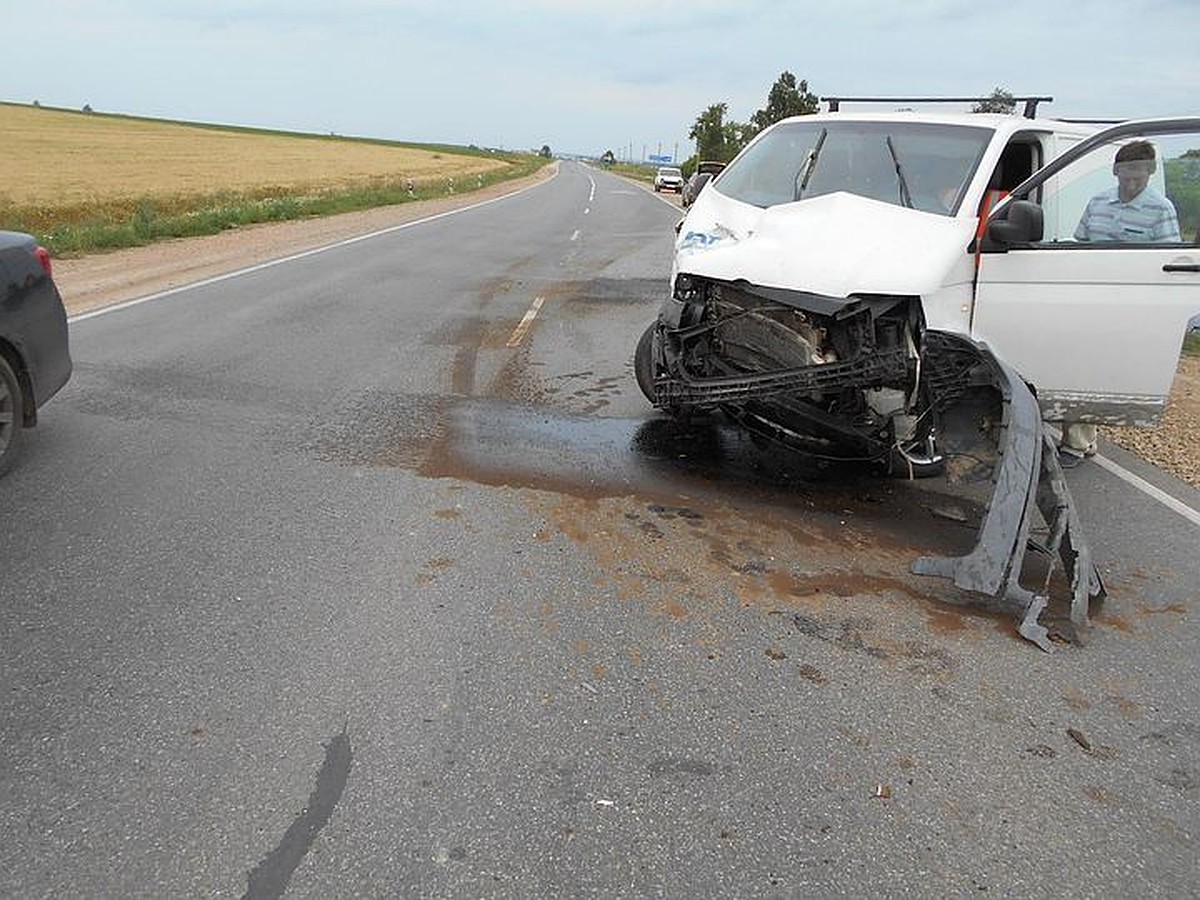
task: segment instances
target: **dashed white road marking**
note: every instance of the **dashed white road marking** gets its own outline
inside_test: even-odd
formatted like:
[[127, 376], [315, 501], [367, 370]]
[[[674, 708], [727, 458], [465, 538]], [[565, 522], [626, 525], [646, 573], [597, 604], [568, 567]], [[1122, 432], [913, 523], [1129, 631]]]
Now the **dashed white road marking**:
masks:
[[505, 345], [509, 348], [514, 348], [520, 345], [545, 301], [544, 296], [537, 296], [526, 312], [521, 321], [510, 335]]
[[573, 242], [577, 241], [579, 238], [581, 233], [579, 229], [576, 229], [570, 237], [570, 241]]

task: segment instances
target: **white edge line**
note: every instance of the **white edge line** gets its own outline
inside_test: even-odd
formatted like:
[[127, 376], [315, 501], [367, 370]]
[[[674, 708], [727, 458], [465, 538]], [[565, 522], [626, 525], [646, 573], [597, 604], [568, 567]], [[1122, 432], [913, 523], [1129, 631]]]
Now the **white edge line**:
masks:
[[1122, 480], [1196, 525], [1200, 527], [1200, 513], [1192, 508], [1109, 459], [1097, 454], [1092, 461]]
[[504, 195], [400, 224], [254, 265], [93, 310], [77, 314], [68, 318], [70, 324], [118, 311], [194, 289], [204, 287], [364, 241], [428, 223], [514, 197], [545, 184], [545, 180]]
[[[1200, 526], [1200, 513], [1181, 501], [1151, 484], [1141, 477], [1126, 469], [1110, 459], [1097, 453], [1091, 460], [1101, 467], [1132, 487], [1193, 523]], [[1050, 425], [1049, 430], [1056, 439], [1060, 439], [1062, 435], [1061, 428], [1056, 425]]]

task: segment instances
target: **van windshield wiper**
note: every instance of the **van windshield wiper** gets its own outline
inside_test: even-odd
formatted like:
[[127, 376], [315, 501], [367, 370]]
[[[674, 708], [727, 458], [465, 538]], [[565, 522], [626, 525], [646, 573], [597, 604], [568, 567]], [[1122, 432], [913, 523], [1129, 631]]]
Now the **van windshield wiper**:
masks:
[[794, 188], [794, 201], [801, 199], [803, 193], [807, 187], [814, 171], [819, 156], [827, 135], [827, 128], [823, 128], [813, 148], [809, 154], [804, 167], [797, 175], [797, 183]]
[[891, 135], [885, 136], [885, 143], [893, 162], [899, 185], [901, 201], [906, 208], [913, 208], [914, 205], [899, 156], [894, 146]]

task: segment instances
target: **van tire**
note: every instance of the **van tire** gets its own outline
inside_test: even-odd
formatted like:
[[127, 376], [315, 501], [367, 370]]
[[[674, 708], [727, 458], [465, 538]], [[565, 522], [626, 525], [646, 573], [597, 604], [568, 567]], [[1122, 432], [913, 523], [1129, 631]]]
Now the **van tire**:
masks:
[[637, 344], [634, 356], [634, 373], [639, 388], [648, 401], [654, 403], [655, 363], [653, 355], [654, 334], [658, 323], [654, 323], [645, 330]]

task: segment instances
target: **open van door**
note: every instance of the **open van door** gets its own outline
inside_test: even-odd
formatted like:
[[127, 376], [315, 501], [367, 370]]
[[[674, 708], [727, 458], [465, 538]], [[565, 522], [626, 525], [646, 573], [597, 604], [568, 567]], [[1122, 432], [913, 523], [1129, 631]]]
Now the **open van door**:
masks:
[[971, 333], [1033, 385], [1045, 420], [1150, 426], [1158, 422], [1167, 401], [1189, 319], [1200, 312], [1200, 248], [1196, 242], [1200, 218], [1200, 117], [1127, 122], [1101, 131], [1076, 145], [1018, 186], [993, 213], [980, 243]]

